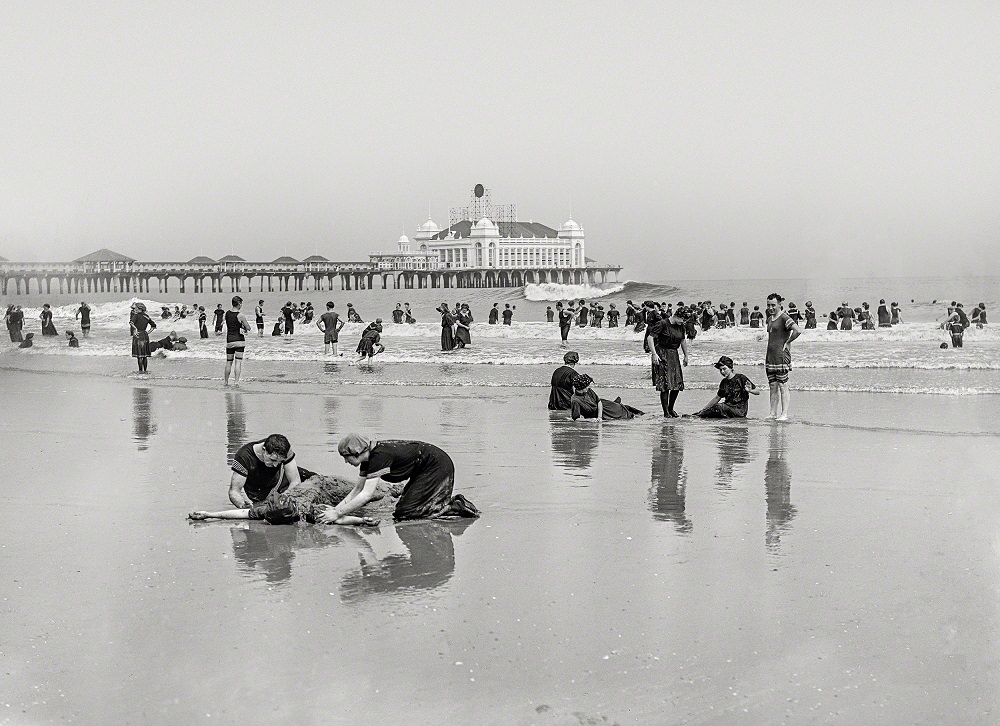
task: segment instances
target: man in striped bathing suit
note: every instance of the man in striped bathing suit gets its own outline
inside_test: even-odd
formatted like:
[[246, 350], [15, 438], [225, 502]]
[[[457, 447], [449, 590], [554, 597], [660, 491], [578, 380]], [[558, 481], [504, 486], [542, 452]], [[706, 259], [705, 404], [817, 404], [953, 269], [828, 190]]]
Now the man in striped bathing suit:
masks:
[[765, 368], [770, 390], [770, 413], [768, 418], [784, 421], [788, 418], [789, 397], [788, 382], [791, 363], [790, 344], [801, 334], [797, 324], [781, 307], [784, 298], [775, 292], [767, 297], [766, 305], [769, 322], [767, 323], [768, 343], [765, 361]]

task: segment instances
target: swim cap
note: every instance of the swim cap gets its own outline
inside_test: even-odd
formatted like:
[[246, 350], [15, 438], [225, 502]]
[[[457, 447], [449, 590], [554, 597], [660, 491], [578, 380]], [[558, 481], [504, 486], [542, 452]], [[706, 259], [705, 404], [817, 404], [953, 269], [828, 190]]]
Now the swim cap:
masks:
[[341, 456], [355, 456], [359, 455], [371, 447], [371, 440], [359, 434], [352, 432], [343, 437], [338, 444], [338, 451]]
[[581, 390], [587, 388], [593, 381], [592, 377], [586, 374], [580, 374], [570, 379], [574, 389]]
[[578, 363], [580, 359], [578, 353], [573, 351], [568, 351], [564, 356], [564, 363], [572, 365]]

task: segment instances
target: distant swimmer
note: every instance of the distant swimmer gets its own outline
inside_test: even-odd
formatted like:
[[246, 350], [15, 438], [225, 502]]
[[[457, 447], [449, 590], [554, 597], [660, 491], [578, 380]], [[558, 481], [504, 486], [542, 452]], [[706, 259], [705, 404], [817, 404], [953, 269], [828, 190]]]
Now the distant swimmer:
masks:
[[838, 330], [838, 312], [834, 310], [829, 313], [827, 326], [827, 330]]
[[890, 311], [891, 315], [890, 321], [892, 325], [897, 325], [903, 322], [902, 320], [900, 308], [898, 302], [893, 302], [890, 307]]
[[220, 302], [213, 312], [214, 318], [214, 333], [218, 336], [222, 334], [226, 311], [223, 308], [222, 304]]
[[627, 327], [631, 327], [635, 325], [637, 321], [637, 316], [639, 309], [631, 300], [627, 300], [626, 305], [626, 317], [624, 325]]
[[585, 300], [581, 299], [578, 313], [577, 326], [582, 327], [586, 327], [588, 324], [589, 309]]
[[324, 353], [328, 355], [331, 354], [337, 357], [338, 353], [339, 334], [345, 323], [339, 318], [339, 314], [334, 311], [335, 305], [333, 301], [326, 302], [326, 312], [319, 319], [316, 324], [319, 329], [324, 333]]
[[80, 343], [78, 338], [76, 338], [74, 331], [66, 330], [66, 336], [68, 339], [68, 347], [73, 348], [80, 348]]
[[442, 304], [436, 309], [441, 315], [441, 348], [443, 352], [452, 351], [456, 346], [454, 332], [455, 320], [446, 302]]
[[199, 334], [201, 339], [207, 339], [209, 336], [207, 325], [207, 314], [205, 308], [202, 306], [198, 306], [198, 316]]
[[970, 319], [971, 323], [975, 324], [978, 329], [981, 329], [988, 323], [985, 303], [980, 302], [976, 308], [974, 308]]
[[842, 304], [838, 311], [838, 316], [840, 319], [840, 330], [852, 330], [855, 317], [855, 312], [845, 300]]
[[815, 329], [817, 326], [817, 312], [813, 305], [812, 301], [806, 301], [804, 310], [805, 324], [805, 329]]
[[574, 421], [580, 418], [589, 419], [595, 419], [600, 422], [606, 420], [630, 420], [636, 416], [645, 415], [643, 411], [621, 403], [620, 397], [613, 401], [600, 398], [591, 387], [593, 380], [589, 375], [579, 374], [572, 379], [573, 390], [571, 398], [571, 416]]
[[83, 337], [88, 337], [91, 329], [91, 308], [86, 302], [82, 302], [76, 313], [76, 317], [80, 320], [81, 333]]
[[619, 326], [620, 311], [616, 307], [615, 303], [611, 303], [607, 312], [608, 326], [610, 328]]
[[265, 325], [264, 316], [264, 300], [260, 299], [255, 309], [255, 321], [258, 334], [259, 337], [263, 337]]
[[742, 326], [746, 326], [750, 324], [750, 310], [747, 302], [743, 302], [742, 306], [740, 310], [740, 320], [739, 324]]
[[546, 322], [554, 322], [555, 316], [554, 310], [553, 310], [552, 306], [546, 306]]
[[284, 335], [294, 335], [294, 320], [297, 313], [297, 309], [291, 301], [287, 301], [285, 306], [282, 307], [280, 311], [282, 315], [284, 324]]
[[402, 324], [404, 319], [404, 312], [401, 303], [397, 303], [395, 308], [392, 312], [392, 318], [394, 324]]
[[24, 333], [24, 338], [20, 343], [18, 347], [21, 349], [25, 349], [33, 347], [33, 341], [34, 333]]
[[788, 385], [789, 374], [792, 367], [790, 345], [800, 334], [799, 326], [781, 308], [782, 297], [775, 292], [768, 296], [766, 303], [771, 320], [768, 324], [768, 343], [765, 358], [765, 368], [770, 390], [770, 413], [768, 417], [781, 421], [787, 420], [790, 400]]
[[759, 329], [762, 328], [762, 324], [765, 316], [760, 312], [759, 306], [755, 305], [752, 312], [750, 313], [749, 318], [750, 327]]
[[891, 315], [888, 308], [887, 308], [885, 299], [880, 299], [877, 314], [878, 327], [882, 328], [885, 327], [891, 327], [892, 323], [891, 319]]
[[455, 325], [455, 339], [457, 347], [463, 348], [471, 345], [471, 325], [474, 321], [469, 305], [464, 303], [454, 311]]
[[499, 311], [498, 307], [499, 303], [493, 303], [493, 307], [490, 309], [488, 317], [488, 324], [493, 325], [498, 324], [499, 320]]
[[503, 325], [509, 326], [512, 324], [512, 320], [514, 312], [510, 304], [506, 304], [505, 308], [502, 312]]
[[356, 351], [359, 356], [357, 363], [366, 360], [370, 361], [375, 355], [384, 351], [384, 346], [380, 343], [380, 339], [383, 328], [381, 318], [377, 318], [373, 323], [369, 325], [363, 333]]
[[550, 383], [550, 395], [548, 403], [548, 410], [570, 410], [571, 406], [570, 400], [573, 394], [573, 387], [572, 380], [578, 374], [574, 367], [579, 361], [579, 354], [573, 351], [569, 351], [563, 356], [564, 364], [553, 372]]
[[273, 337], [280, 337], [284, 334], [282, 329], [283, 327], [281, 320], [276, 321], [273, 327], [271, 335]]
[[414, 324], [417, 322], [411, 311], [410, 305], [407, 301], [404, 305], [404, 319], [407, 324]]
[[156, 323], [148, 316], [145, 304], [136, 302], [132, 307], [133, 312], [130, 318], [130, 329], [132, 336], [132, 357], [136, 358], [139, 373], [146, 373], [148, 369], [148, 359], [151, 354], [149, 336], [149, 331], [156, 328]]
[[569, 333], [573, 323], [574, 317], [574, 309], [571, 302], [566, 309], [561, 302], [556, 305], [558, 317], [558, 321], [560, 330], [561, 346], [566, 348]]
[[251, 328], [241, 310], [243, 299], [239, 296], [234, 296], [231, 301], [232, 308], [224, 314], [227, 332], [226, 341], [226, 362], [224, 372], [224, 385], [229, 385], [231, 374], [233, 381], [233, 385], [239, 386], [246, 339], [244, 333], [251, 333]]
[[948, 307], [948, 317], [941, 327], [950, 335], [952, 348], [962, 348], [965, 328], [957, 308]]
[[9, 338], [12, 343], [19, 343], [23, 342], [24, 338], [22, 334], [23, 320], [24, 316], [19, 306], [11, 304], [6, 309], [4, 321], [8, 331]]
[[378, 441], [353, 432], [340, 439], [337, 450], [349, 465], [358, 467], [359, 477], [354, 489], [336, 506], [327, 507], [316, 519], [323, 523], [332, 523], [364, 506], [375, 496], [379, 478], [391, 483], [405, 483], [393, 514], [395, 521], [436, 518], [475, 518], [480, 516], [479, 510], [463, 494], [453, 495], [455, 472], [454, 462], [446, 452], [431, 443], [408, 440], [392, 440]]
[[715, 396], [704, 408], [691, 415], [702, 418], [746, 418], [748, 411], [749, 395], [759, 395], [760, 391], [756, 388], [755, 384], [742, 374], [735, 373], [733, 360], [727, 356], [722, 356], [714, 365], [719, 371], [722, 376], [719, 387]]
[[53, 314], [51, 310], [51, 306], [47, 303], [45, 303], [39, 317], [41, 321], [41, 332], [43, 336], [57, 336], [58, 333], [53, 323]]
[[347, 303], [347, 308], [348, 322], [355, 323], [360, 323], [364, 322], [352, 303]]

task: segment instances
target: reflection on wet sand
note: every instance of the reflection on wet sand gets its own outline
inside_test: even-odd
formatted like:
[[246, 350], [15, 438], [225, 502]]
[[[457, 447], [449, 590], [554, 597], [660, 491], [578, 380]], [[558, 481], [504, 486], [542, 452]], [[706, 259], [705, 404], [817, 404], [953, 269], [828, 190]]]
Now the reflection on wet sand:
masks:
[[343, 575], [341, 583], [341, 595], [344, 602], [357, 602], [369, 596], [411, 590], [431, 590], [447, 582], [455, 571], [455, 556], [452, 538], [461, 535], [474, 519], [409, 522], [392, 527], [407, 550], [407, 554], [392, 554], [379, 558], [369, 541], [368, 536], [382, 536], [378, 528], [361, 530], [351, 527], [326, 527], [306, 524], [273, 526], [259, 521], [244, 522], [230, 528], [234, 554], [239, 572], [250, 579], [262, 578], [269, 584], [286, 584], [291, 577], [293, 563], [298, 551], [333, 546], [352, 546], [357, 549], [360, 567]]
[[334, 397], [326, 397], [323, 402], [325, 431], [328, 443], [335, 449], [340, 437], [346, 432], [338, 429], [339, 413], [339, 408], [340, 404], [338, 399]]
[[736, 420], [714, 426], [714, 433], [719, 452], [719, 461], [716, 473], [716, 487], [723, 489], [730, 489], [733, 484], [734, 473], [736, 468], [748, 464], [752, 459], [749, 443], [750, 433], [748, 423], [744, 420]]
[[573, 421], [567, 412], [549, 411], [549, 424], [554, 462], [569, 469], [585, 471], [591, 467], [592, 457], [600, 442], [601, 428], [592, 421]]
[[356, 603], [370, 596], [410, 591], [427, 591], [438, 587], [450, 580], [455, 568], [453, 537], [461, 535], [475, 520], [461, 519], [413, 522], [398, 525], [395, 530], [409, 554], [392, 554], [378, 560], [360, 531], [348, 530], [343, 537], [358, 540], [360, 568], [343, 576], [340, 589], [342, 601]]
[[133, 437], [139, 451], [147, 450], [149, 438], [156, 433], [157, 428], [152, 416], [152, 394], [151, 389], [143, 387], [132, 388], [133, 406]]
[[239, 572], [251, 579], [262, 577], [270, 584], [283, 584], [289, 580], [297, 550], [316, 549], [344, 542], [333, 529], [309, 525], [270, 525], [261, 521], [249, 521], [231, 527], [234, 554]]
[[766, 506], [767, 504], [765, 542], [767, 550], [775, 555], [780, 553], [782, 535], [790, 529], [790, 524], [797, 512], [791, 501], [791, 491], [792, 475], [787, 459], [786, 425], [774, 424], [771, 428], [769, 435], [769, 452], [764, 475]]
[[687, 471], [684, 465], [684, 440], [685, 432], [682, 427], [664, 423], [653, 443], [651, 454], [651, 485], [648, 502], [649, 507], [654, 519], [673, 523], [678, 532], [685, 534], [692, 532], [693, 524], [685, 511], [685, 495], [687, 476]]
[[227, 461], [230, 466], [238, 449], [246, 443], [246, 415], [244, 405], [243, 395], [240, 391], [228, 390], [226, 394], [227, 436]]

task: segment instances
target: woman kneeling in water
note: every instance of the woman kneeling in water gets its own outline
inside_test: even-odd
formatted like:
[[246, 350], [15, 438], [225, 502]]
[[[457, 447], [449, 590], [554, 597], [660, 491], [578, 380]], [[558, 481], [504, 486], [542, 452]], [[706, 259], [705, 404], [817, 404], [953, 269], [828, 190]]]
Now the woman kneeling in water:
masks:
[[754, 383], [742, 374], [736, 374], [733, 370], [734, 362], [727, 356], [722, 356], [714, 366], [718, 369], [722, 377], [719, 388], [716, 395], [708, 405], [699, 411], [690, 415], [705, 418], [743, 418], [747, 417], [749, 395], [760, 395]]
[[401, 440], [377, 441], [351, 432], [338, 443], [338, 451], [347, 463], [359, 468], [359, 480], [350, 493], [337, 505], [324, 507], [315, 519], [322, 523], [336, 522], [370, 502], [380, 479], [390, 483], [402, 485], [402, 491], [393, 513], [395, 521], [417, 519], [463, 517], [474, 518], [479, 516], [479, 510], [461, 494], [453, 496], [455, 468], [451, 457], [440, 448], [426, 442]]

